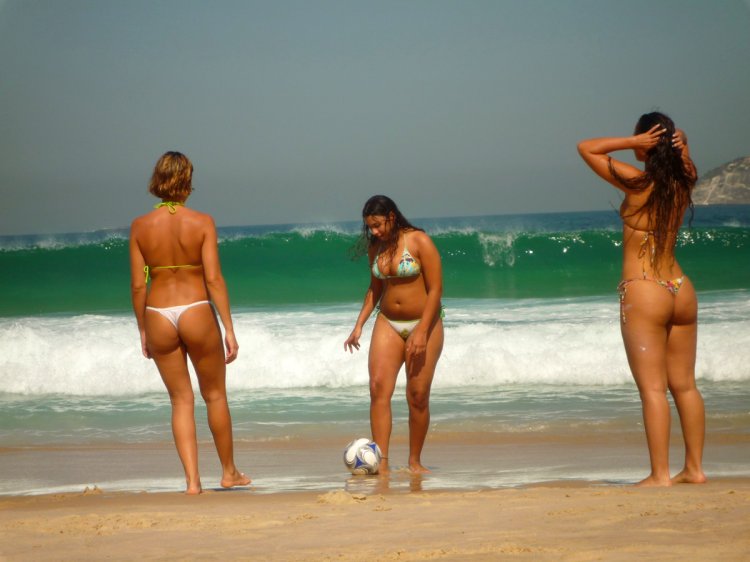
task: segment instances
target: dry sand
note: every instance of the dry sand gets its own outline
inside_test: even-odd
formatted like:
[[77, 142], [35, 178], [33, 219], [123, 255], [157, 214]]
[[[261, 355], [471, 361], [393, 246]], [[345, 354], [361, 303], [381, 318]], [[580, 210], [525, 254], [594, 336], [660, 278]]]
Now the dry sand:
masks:
[[194, 498], [175, 493], [109, 493], [96, 489], [87, 493], [0, 498], [0, 556], [5, 560], [185, 560], [189, 559], [339, 561], [382, 560], [517, 560], [698, 561], [703, 560], [750, 561], [750, 478], [715, 480], [705, 485], [682, 485], [667, 489], [638, 489], [632, 487], [554, 483], [526, 488], [469, 491], [355, 494], [340, 490], [324, 493], [259, 494], [251, 490], [220, 492], [212, 490]]

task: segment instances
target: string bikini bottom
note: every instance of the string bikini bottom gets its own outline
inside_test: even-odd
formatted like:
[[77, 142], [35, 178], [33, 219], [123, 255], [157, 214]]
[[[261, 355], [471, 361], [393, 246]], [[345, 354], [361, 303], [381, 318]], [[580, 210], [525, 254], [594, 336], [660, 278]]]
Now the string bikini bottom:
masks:
[[173, 325], [177, 330], [180, 316], [187, 310], [193, 307], [205, 304], [210, 304], [210, 301], [206, 300], [198, 301], [185, 305], [181, 305], [161, 308], [146, 306], [146, 309], [159, 313], [173, 324]]
[[643, 278], [634, 278], [622, 280], [617, 287], [619, 295], [621, 320], [623, 324], [626, 323], [626, 319], [624, 311], [624, 301], [626, 294], [628, 285], [633, 282], [640, 281], [650, 281], [658, 284], [674, 296], [676, 297], [686, 277], [682, 276], [671, 280], [651, 279], [644, 276]]

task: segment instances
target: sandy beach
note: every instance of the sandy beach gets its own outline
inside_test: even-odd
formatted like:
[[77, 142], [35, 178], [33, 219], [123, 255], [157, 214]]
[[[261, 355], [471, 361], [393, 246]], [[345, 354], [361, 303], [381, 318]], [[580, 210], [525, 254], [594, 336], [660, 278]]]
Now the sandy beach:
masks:
[[641, 489], [592, 483], [574, 484], [552, 483], [523, 488], [469, 491], [356, 494], [341, 490], [318, 493], [255, 494], [252, 490], [208, 491], [197, 498], [175, 493], [112, 493], [97, 489], [68, 494], [0, 498], [0, 553], [5, 560], [123, 560], [136, 558], [151, 560], [220, 559], [243, 560], [644, 560], [747, 560], [750, 555], [750, 479], [717, 479], [703, 486], [684, 485], [666, 489]]

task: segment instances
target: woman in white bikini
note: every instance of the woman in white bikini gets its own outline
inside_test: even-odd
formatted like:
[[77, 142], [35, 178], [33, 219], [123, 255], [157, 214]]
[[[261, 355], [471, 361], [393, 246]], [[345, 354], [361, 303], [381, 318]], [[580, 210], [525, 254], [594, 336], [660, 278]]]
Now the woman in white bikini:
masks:
[[[685, 132], [676, 129], [672, 119], [661, 113], [649, 113], [640, 117], [633, 136], [596, 138], [579, 142], [578, 152], [593, 171], [626, 194], [619, 211], [623, 222], [623, 258], [622, 279], [618, 287], [620, 298], [621, 331], [629, 364], [640, 394], [652, 472], [639, 485], [667, 486], [673, 483], [701, 483], [706, 481], [702, 466], [705, 429], [705, 414], [703, 401], [695, 381], [695, 369], [697, 330], [697, 300], [694, 287], [675, 259], [674, 249], [679, 229], [688, 208], [692, 211], [691, 193], [697, 177], [696, 169], [690, 157]], [[671, 479], [669, 465], [670, 409], [666, 394], [668, 389], [671, 393], [679, 414], [685, 446], [685, 460], [683, 470]], [[610, 157], [611, 152], [633, 149], [637, 160], [645, 163], [645, 171]]]
[[[187, 364], [188, 355], [194, 367], [202, 395], [207, 407], [208, 421], [222, 468], [221, 487], [247, 486], [251, 481], [234, 464], [232, 428], [225, 386], [226, 365], [237, 357], [238, 348], [231, 317], [227, 290], [220, 268], [215, 225], [210, 216], [185, 207], [185, 203], [192, 190], [192, 164], [186, 156], [177, 152], [167, 152], [157, 161], [148, 190], [163, 201], [151, 212], [135, 219], [131, 226], [130, 237], [131, 293], [144, 357], [154, 359], [169, 394], [172, 405], [172, 428], [177, 451], [184, 468], [188, 495], [202, 492], [198, 463], [198, 451], [194, 413], [194, 396]], [[226, 357], [214, 307], [218, 313], [225, 330]]]
[[409, 470], [415, 473], [429, 472], [421, 463], [421, 455], [430, 422], [429, 403], [430, 391], [435, 369], [443, 347], [442, 305], [442, 277], [440, 257], [430, 237], [423, 231], [411, 225], [390, 198], [378, 194], [368, 200], [363, 209], [362, 254], [366, 248], [371, 273], [370, 284], [354, 328], [344, 344], [345, 350], [360, 349], [359, 341], [363, 327], [377, 305], [379, 309], [373, 330], [369, 354], [370, 395], [371, 399], [370, 415], [372, 438], [380, 447], [384, 457], [380, 468], [381, 472], [388, 472], [389, 444], [392, 426], [391, 400], [401, 365], [406, 365], [406, 394], [409, 411]]

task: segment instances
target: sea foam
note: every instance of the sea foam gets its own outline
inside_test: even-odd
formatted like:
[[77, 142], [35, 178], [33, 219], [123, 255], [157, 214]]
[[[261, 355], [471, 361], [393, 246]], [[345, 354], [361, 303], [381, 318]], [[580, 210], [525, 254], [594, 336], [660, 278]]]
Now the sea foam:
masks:
[[[446, 300], [445, 345], [433, 386], [450, 388], [540, 384], [599, 385], [620, 385], [631, 380], [620, 336], [617, 298], [592, 298], [521, 300]], [[74, 395], [134, 395], [164, 390], [154, 364], [141, 355], [135, 320], [127, 314], [0, 318], [0, 392], [27, 395], [55, 394]], [[367, 358], [373, 318], [368, 323], [361, 339], [362, 348], [351, 355], [342, 348], [359, 311], [355, 305], [292, 307], [238, 311], [233, 315], [240, 346], [239, 359], [228, 367], [227, 384], [230, 389], [275, 389], [364, 386], [368, 383]], [[744, 381], [750, 379], [750, 300], [746, 291], [714, 293], [701, 298], [697, 378], [715, 381]]]

